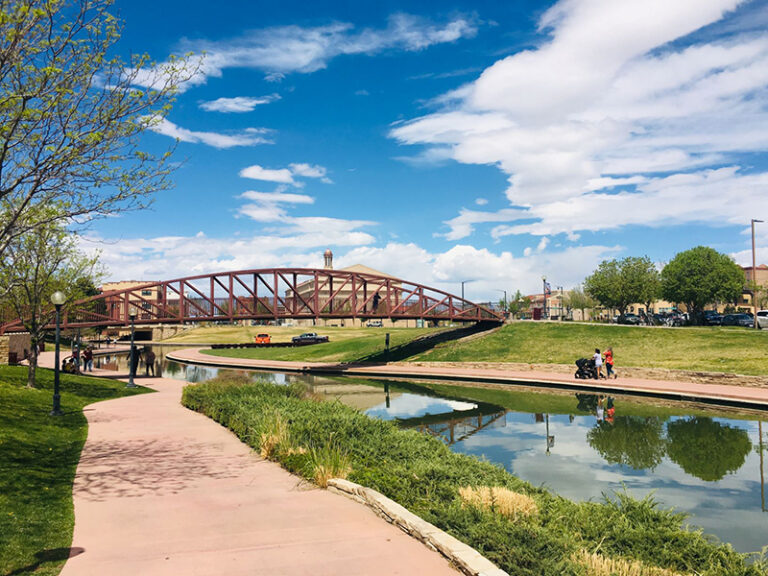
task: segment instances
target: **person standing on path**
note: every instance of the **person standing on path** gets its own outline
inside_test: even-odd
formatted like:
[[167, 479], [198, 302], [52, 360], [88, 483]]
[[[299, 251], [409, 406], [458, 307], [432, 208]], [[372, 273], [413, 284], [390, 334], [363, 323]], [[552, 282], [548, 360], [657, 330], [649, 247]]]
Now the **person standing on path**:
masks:
[[149, 376], [151, 371], [153, 378], [155, 375], [155, 364], [156, 356], [151, 348], [146, 348], [144, 356], [144, 360], [146, 371], [146, 375]]
[[606, 377], [609, 380], [613, 374], [614, 380], [617, 376], [613, 369], [614, 367], [614, 361], [613, 357], [612, 348], [609, 347], [605, 353]]
[[83, 352], [82, 357], [83, 355], [83, 372], [93, 372], [93, 353], [92, 349], [89, 345]]
[[596, 371], [596, 379], [603, 377], [602, 372], [602, 363], [603, 363], [601, 354], [599, 349], [595, 349], [595, 354], [593, 355], [594, 363]]

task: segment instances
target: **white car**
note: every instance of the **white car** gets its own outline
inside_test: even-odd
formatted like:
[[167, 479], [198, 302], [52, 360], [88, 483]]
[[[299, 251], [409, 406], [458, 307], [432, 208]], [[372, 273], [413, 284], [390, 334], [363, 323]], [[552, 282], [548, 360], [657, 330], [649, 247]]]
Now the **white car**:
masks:
[[768, 328], [768, 310], [761, 310], [757, 312], [757, 324], [759, 329]]

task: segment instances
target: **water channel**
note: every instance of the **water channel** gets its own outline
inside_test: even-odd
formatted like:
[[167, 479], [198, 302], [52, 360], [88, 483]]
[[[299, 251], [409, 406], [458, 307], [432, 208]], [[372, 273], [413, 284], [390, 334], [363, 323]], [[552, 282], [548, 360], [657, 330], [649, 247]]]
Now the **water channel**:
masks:
[[[402, 427], [415, 427], [442, 440], [457, 452], [475, 455], [504, 466], [512, 474], [574, 500], [598, 500], [623, 489], [637, 499], [651, 495], [662, 507], [672, 507], [689, 515], [688, 523], [731, 544], [739, 552], [757, 552], [768, 544], [768, 496], [765, 485], [768, 454], [768, 413], [720, 409], [702, 405], [617, 395], [611, 398], [615, 411], [612, 415], [605, 408], [598, 410], [598, 395], [513, 386], [497, 389], [394, 381], [336, 378], [252, 371], [253, 378], [284, 384], [295, 381], [306, 383], [314, 392], [343, 402], [376, 418], [398, 421]], [[218, 375], [217, 368], [182, 364], [165, 360], [166, 347], [154, 346], [158, 359], [158, 375], [199, 383]], [[126, 369], [126, 353], [97, 359], [97, 364]]]

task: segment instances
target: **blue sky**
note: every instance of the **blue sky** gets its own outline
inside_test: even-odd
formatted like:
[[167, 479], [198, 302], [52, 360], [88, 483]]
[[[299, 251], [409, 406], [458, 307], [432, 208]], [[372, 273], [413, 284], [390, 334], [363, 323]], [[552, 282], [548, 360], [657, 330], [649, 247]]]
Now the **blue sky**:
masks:
[[[223, 2], [215, 7], [199, 1], [116, 1], [115, 8], [126, 24], [118, 49], [124, 55], [146, 51], [161, 67], [170, 54], [193, 53], [200, 70], [184, 86], [170, 115], [145, 140], [146, 147], [161, 151], [177, 138], [175, 188], [158, 194], [153, 209], [94, 224], [86, 246], [100, 249], [111, 279], [157, 280], [216, 271], [283, 266], [321, 267], [323, 250], [333, 249], [336, 267], [361, 263], [403, 278], [457, 292], [465, 280], [467, 297], [479, 300], [499, 298], [500, 290], [536, 292], [544, 274], [553, 286], [574, 287], [605, 258], [647, 255], [660, 264], [694, 245], [705, 244], [732, 255], [741, 265], [751, 263], [749, 218], [768, 220], [768, 1], [680, 0], [565, 0], [558, 2], [460, 2], [435, 4], [424, 2]], [[768, 223], [757, 226], [758, 261], [768, 263]]]

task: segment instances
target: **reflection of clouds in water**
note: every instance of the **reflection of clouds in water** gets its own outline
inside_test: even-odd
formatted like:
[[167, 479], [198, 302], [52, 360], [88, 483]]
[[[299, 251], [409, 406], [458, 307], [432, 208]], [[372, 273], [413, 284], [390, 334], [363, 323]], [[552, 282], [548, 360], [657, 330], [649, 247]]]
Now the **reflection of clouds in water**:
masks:
[[[453, 447], [456, 451], [483, 456], [491, 461], [503, 464], [510, 472], [535, 485], [543, 485], [558, 494], [576, 500], [601, 500], [604, 493], [610, 495], [625, 488], [634, 498], [642, 498], [649, 494], [664, 508], [672, 508], [690, 515], [688, 523], [733, 544], [736, 549], [743, 552], [757, 551], [768, 542], [768, 513], [761, 512], [760, 491], [760, 458], [755, 451], [750, 452], [741, 468], [716, 482], [708, 482], [685, 473], [680, 467], [665, 456], [653, 471], [632, 469], [626, 466], [610, 464], [587, 443], [587, 432], [597, 424], [594, 416], [576, 416], [572, 423], [563, 415], [549, 416], [549, 434], [555, 436], [555, 444], [546, 455], [546, 423], [535, 422], [533, 414], [518, 414], [510, 412], [507, 416], [507, 427], [500, 429], [484, 429]], [[717, 418], [719, 423], [747, 431], [754, 447], [758, 444], [757, 423]]]
[[397, 418], [412, 418], [432, 414], [450, 413], [456, 411], [467, 411], [477, 408], [477, 404], [452, 400], [423, 396], [410, 393], [404, 393], [391, 399], [390, 407], [386, 408], [386, 403], [379, 404], [365, 411], [366, 414], [372, 417], [386, 420]]

